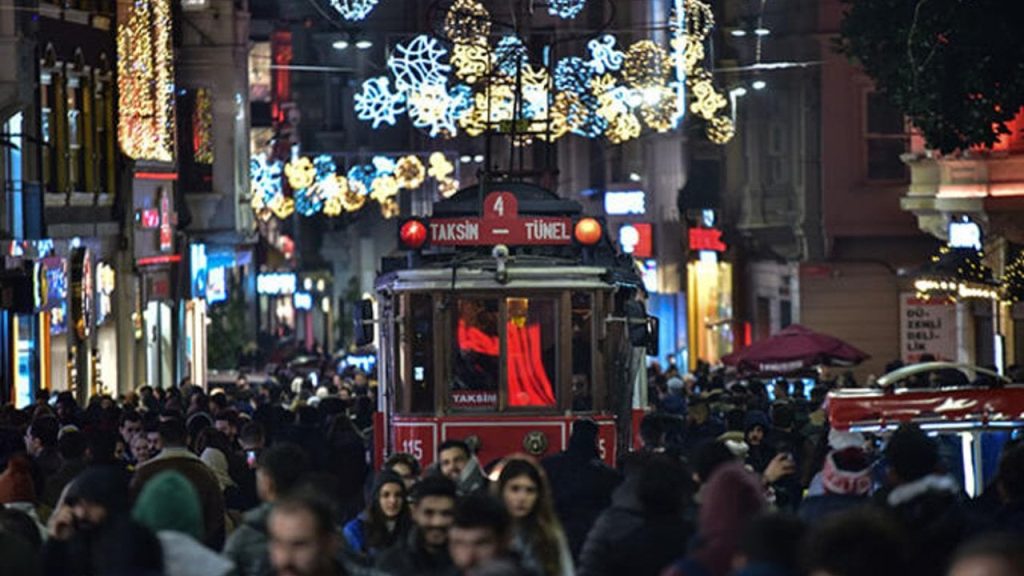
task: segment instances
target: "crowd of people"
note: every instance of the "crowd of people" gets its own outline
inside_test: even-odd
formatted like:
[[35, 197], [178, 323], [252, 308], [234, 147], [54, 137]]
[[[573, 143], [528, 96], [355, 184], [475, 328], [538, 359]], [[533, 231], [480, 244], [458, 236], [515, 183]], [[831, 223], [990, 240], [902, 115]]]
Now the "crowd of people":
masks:
[[144, 387], [122, 399], [98, 396], [82, 407], [66, 392], [19, 410], [9, 406], [0, 411], [0, 575], [307, 576], [368, 575], [679, 576], [1024, 576], [1024, 443], [1006, 440], [994, 479], [983, 493], [970, 500], [954, 474], [945, 442], [907, 424], [885, 438], [830, 429], [823, 407], [828, 382], [803, 391], [797, 382], [730, 382], [704, 371], [692, 375], [654, 369], [650, 375], [652, 408], [640, 425], [641, 446], [611, 467], [598, 457], [598, 425], [583, 417], [574, 422], [566, 451], [540, 459], [513, 453], [495, 463], [480, 463], [470, 443], [453, 438], [441, 443], [428, 467], [411, 455], [397, 452], [376, 468], [371, 463], [373, 390], [364, 376], [313, 385], [300, 379], [288, 387], [237, 380], [210, 393], [186, 384], [165, 390]]

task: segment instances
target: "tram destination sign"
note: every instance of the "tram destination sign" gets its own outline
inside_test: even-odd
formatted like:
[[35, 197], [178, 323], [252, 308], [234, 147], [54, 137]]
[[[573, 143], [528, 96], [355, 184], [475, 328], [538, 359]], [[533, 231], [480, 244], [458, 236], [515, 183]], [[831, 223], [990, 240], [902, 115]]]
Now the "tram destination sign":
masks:
[[515, 195], [506, 191], [495, 191], [485, 197], [482, 217], [471, 217], [431, 219], [428, 224], [430, 244], [436, 246], [478, 246], [502, 244], [511, 245], [563, 245], [572, 243], [572, 219], [567, 217], [523, 216], [518, 215], [518, 203]]

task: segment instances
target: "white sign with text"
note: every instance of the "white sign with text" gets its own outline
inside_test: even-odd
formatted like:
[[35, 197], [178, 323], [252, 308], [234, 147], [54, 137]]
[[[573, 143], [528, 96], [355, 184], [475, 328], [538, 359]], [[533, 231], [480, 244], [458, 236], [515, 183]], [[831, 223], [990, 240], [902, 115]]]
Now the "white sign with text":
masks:
[[939, 361], [956, 361], [956, 310], [955, 305], [941, 298], [924, 299], [911, 292], [905, 292], [900, 295], [900, 316], [901, 358], [904, 363], [917, 363], [923, 354], [931, 354]]

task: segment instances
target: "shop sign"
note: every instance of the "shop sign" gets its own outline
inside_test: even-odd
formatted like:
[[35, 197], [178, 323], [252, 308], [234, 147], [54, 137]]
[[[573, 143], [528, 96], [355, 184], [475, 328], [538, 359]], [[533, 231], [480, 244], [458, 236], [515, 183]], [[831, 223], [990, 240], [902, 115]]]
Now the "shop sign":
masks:
[[[364, 354], [360, 355], [350, 354], [342, 358], [338, 365], [339, 372], [349, 367], [357, 368], [368, 374], [372, 373], [375, 368], [377, 359], [376, 354]], [[422, 381], [421, 377], [418, 381]]]
[[644, 190], [630, 190], [628, 191], [609, 191], [605, 193], [604, 200], [604, 207], [607, 215], [642, 215], [646, 213], [645, 196]]
[[90, 337], [93, 318], [93, 284], [94, 278], [92, 270], [91, 255], [87, 247], [73, 249], [70, 260], [71, 276], [70, 308], [71, 320], [75, 333], [80, 340], [86, 340]]
[[563, 245], [572, 243], [572, 220], [567, 217], [556, 217], [518, 216], [518, 199], [513, 193], [500, 191], [490, 193], [485, 197], [483, 215], [479, 218], [454, 218], [436, 219], [429, 221], [430, 243], [435, 246], [475, 246], [503, 244], [510, 245]]
[[159, 237], [159, 250], [165, 253], [173, 251], [173, 215], [171, 209], [171, 201], [165, 188], [161, 188], [159, 195], [160, 218]]
[[688, 230], [689, 251], [703, 251], [724, 252], [727, 248], [721, 238], [722, 234], [721, 230], [714, 228], [693, 227]]
[[112, 312], [112, 295], [114, 291], [116, 283], [116, 273], [112, 266], [104, 262], [99, 262], [96, 268], [96, 296], [97, 302], [96, 325], [102, 324]]
[[982, 236], [980, 226], [976, 223], [965, 219], [961, 221], [951, 221], [948, 228], [948, 245], [952, 248], [970, 248], [976, 250], [982, 250]]
[[37, 311], [46, 311], [61, 307], [67, 298], [68, 282], [63, 259], [56, 257], [49, 257], [36, 261], [33, 267], [33, 305]]
[[649, 258], [653, 256], [652, 225], [649, 223], [631, 223], [620, 226], [619, 233], [619, 243], [624, 253], [632, 255], [637, 258]]
[[299, 292], [295, 292], [293, 298], [293, 303], [296, 310], [308, 311], [312, 309], [313, 305], [313, 296], [308, 292], [303, 291]]
[[497, 404], [497, 391], [483, 391], [457, 390], [451, 392], [450, 398], [452, 407], [457, 408], [494, 408]]
[[297, 278], [294, 273], [286, 272], [275, 272], [271, 273], [262, 273], [257, 276], [257, 293], [261, 295], [276, 296], [282, 296], [294, 294], [297, 287]]
[[207, 302], [211, 304], [223, 301], [227, 299], [226, 267], [220, 266], [209, 268], [208, 273], [206, 293]]
[[919, 362], [922, 355], [930, 354], [940, 361], [952, 361], [956, 359], [956, 307], [943, 298], [928, 299], [918, 297], [916, 293], [906, 292], [900, 294], [900, 318], [901, 360], [907, 364]]
[[208, 275], [208, 265], [206, 249], [206, 245], [201, 243], [195, 243], [190, 246], [190, 282], [192, 298], [205, 298], [207, 293]]

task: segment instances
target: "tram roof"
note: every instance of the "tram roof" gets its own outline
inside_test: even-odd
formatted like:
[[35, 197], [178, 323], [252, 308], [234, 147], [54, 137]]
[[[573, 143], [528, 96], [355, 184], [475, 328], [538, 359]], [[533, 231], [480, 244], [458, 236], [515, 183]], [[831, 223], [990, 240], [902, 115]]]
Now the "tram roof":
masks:
[[530, 182], [492, 182], [463, 188], [451, 197], [437, 202], [433, 206], [433, 217], [472, 216], [480, 215], [482, 211], [482, 203], [485, 196], [493, 191], [505, 191], [514, 194], [518, 201], [518, 209], [521, 214], [573, 216], [583, 214], [582, 206], [576, 201], [560, 197], [552, 191]]

